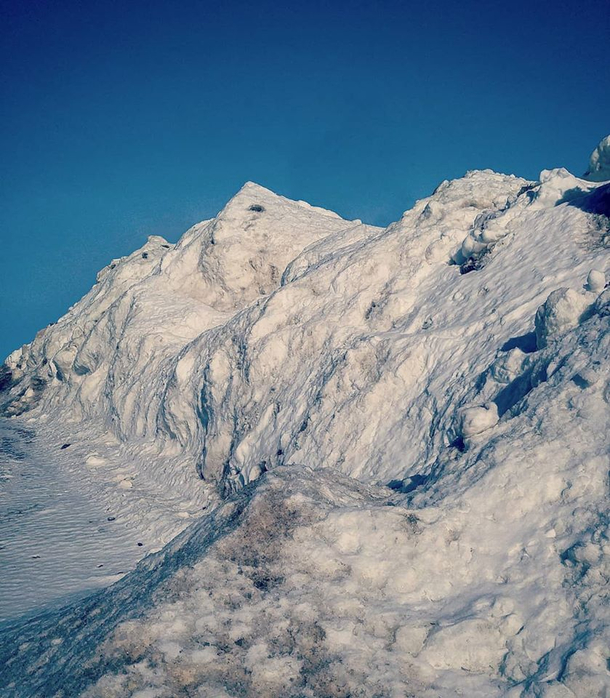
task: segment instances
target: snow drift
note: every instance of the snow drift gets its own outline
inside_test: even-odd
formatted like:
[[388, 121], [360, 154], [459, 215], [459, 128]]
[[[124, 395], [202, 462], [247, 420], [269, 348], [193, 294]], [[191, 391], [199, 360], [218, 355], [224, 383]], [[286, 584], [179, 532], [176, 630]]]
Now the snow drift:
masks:
[[538, 183], [482, 170], [446, 183], [384, 230], [278, 196], [248, 183], [216, 218], [193, 227], [174, 247], [159, 238], [102, 271], [94, 288], [61, 319], [7, 359], [2, 377], [2, 410], [43, 433], [133, 465], [120, 500], [137, 513], [149, 486], [208, 505], [208, 512], [117, 584], [72, 608], [10, 629], [3, 650], [3, 681], [10, 695], [184, 696], [603, 696], [608, 689], [607, 535], [610, 297], [605, 275], [608, 261], [610, 185], [594, 175], [582, 180], [561, 169], [542, 172]]

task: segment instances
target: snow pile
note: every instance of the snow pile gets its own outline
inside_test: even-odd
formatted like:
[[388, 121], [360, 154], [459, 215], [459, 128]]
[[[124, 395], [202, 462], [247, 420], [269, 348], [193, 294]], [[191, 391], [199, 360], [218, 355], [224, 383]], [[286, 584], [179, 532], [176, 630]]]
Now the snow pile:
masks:
[[589, 167], [584, 177], [589, 180], [598, 182], [610, 180], [610, 136], [606, 136], [598, 145], [592, 153], [590, 158]]
[[[588, 207], [601, 188], [561, 170], [545, 171], [540, 185], [490, 171], [470, 172], [464, 178], [443, 184], [385, 231], [285, 200], [255, 185], [247, 185], [213, 221], [193, 227], [173, 249], [156, 240], [103, 273], [96, 287], [60, 321], [7, 360], [13, 384], [8, 393], [8, 414], [30, 409], [29, 415], [54, 423], [73, 441], [84, 431], [89, 444], [110, 429], [126, 449], [135, 443], [155, 453], [146, 475], [171, 487], [191, 488], [196, 471], [226, 494], [244, 485], [268, 469], [288, 462], [303, 462], [313, 467], [336, 467], [351, 476], [376, 482], [413, 475], [436, 458], [459, 429], [460, 409], [474, 402], [476, 380], [503, 344], [530, 331], [532, 311], [557, 287], [571, 288], [573, 301], [591, 269], [604, 266], [599, 253], [605, 242], [597, 218]], [[177, 458], [185, 465], [167, 469], [167, 459]]]
[[[527, 371], [539, 376], [497, 424], [487, 416], [484, 430], [475, 429], [467, 451], [442, 454], [423, 485], [404, 494], [362, 484], [333, 470], [280, 465], [199, 520], [158, 554], [145, 559], [132, 575], [86, 602], [8, 631], [0, 661], [6, 696], [82, 695], [89, 698], [141, 696], [357, 696], [526, 696], [604, 696], [610, 685], [606, 663], [609, 634], [607, 492], [610, 385], [610, 290], [596, 298], [589, 316], [544, 349], [533, 352]], [[464, 420], [477, 425], [483, 407]]]
[[545, 696], [602, 696], [610, 685], [607, 667], [607, 509], [610, 291], [605, 288], [610, 230], [609, 187], [557, 169], [544, 171], [538, 183], [482, 170], [445, 183], [386, 229], [367, 226], [247, 184], [216, 218], [193, 227], [174, 247], [159, 238], [101, 272], [95, 287], [56, 324], [9, 357], [0, 380], [1, 404], [54, 448], [71, 443], [60, 459], [83, 491], [156, 528], [159, 544], [197, 517], [176, 539], [110, 588], [57, 614], [8, 629], [0, 658], [7, 695], [164, 696]]
[[[160, 407], [170, 379], [180, 377], [186, 365], [178, 360], [188, 344], [211, 328], [221, 326], [245, 305], [278, 287], [283, 269], [306, 245], [338, 231], [362, 228], [365, 232], [377, 229], [341, 219], [335, 214], [283, 198], [257, 185], [248, 183], [215, 218], [192, 227], [175, 246], [157, 237], [129, 256], [113, 262], [101, 272], [93, 289], [55, 324], [40, 331], [34, 341], [9, 355], [0, 382], [0, 400], [8, 417], [25, 413], [56, 440], [69, 442], [90, 453], [85, 462], [94, 465], [91, 457], [117, 464], [117, 468], [96, 467], [98, 480], [106, 471], [113, 481], [119, 464], [139, 462], [137, 471], [130, 467], [128, 478], [138, 494], [164, 488], [182, 497], [198, 486], [198, 475], [191, 458], [170, 434], [166, 444], [159, 433]], [[182, 430], [197, 431], [197, 416], [185, 403]], [[120, 443], [108, 454], [113, 438]]]
[[[184, 345], [207, 328], [221, 323], [232, 313], [279, 286], [281, 273], [289, 261], [308, 244], [333, 232], [355, 226], [336, 215], [280, 197], [257, 185], [248, 182], [213, 221], [205, 221], [188, 230], [175, 247], [159, 237], [151, 237], [143, 247], [127, 257], [114, 261], [97, 275], [97, 285], [56, 324], [41, 330], [33, 343], [13, 353], [5, 363], [11, 372], [10, 380], [18, 382], [8, 413], [15, 414], [32, 406], [43, 394], [45, 410], [68, 400], [75, 403], [63, 414], [75, 420], [91, 415], [108, 417], [116, 411], [116, 427], [123, 432], [139, 432], [141, 426], [125, 393], [138, 389], [130, 379], [156, 374], [166, 357], [174, 357]], [[128, 386], [118, 387], [117, 382], [126, 382]]]

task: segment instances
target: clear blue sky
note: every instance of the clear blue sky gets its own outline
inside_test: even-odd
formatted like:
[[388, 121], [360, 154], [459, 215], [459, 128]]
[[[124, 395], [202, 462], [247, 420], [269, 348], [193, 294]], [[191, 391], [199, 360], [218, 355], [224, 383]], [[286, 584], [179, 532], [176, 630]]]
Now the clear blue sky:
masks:
[[3, 258], [0, 277], [0, 356], [32, 338], [37, 330], [57, 318], [93, 284], [96, 272], [112, 258], [131, 252], [153, 233], [175, 241], [190, 224], [215, 214], [245, 180], [254, 180], [286, 196], [303, 199], [379, 225], [392, 221], [443, 179], [459, 176], [469, 169], [488, 167], [533, 178], [545, 167], [563, 166], [582, 174], [590, 151], [610, 129], [609, 0], [439, 2], [310, 0], [276, 2], [116, 0], [0, 0], [0, 161], [2, 169], [0, 229]]

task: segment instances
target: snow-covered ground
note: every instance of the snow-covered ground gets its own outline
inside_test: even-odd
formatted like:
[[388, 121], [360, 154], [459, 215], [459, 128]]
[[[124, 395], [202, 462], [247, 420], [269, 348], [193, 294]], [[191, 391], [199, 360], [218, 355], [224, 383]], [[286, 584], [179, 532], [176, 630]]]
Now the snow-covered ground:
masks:
[[[481, 170], [442, 185], [386, 229], [374, 228], [246, 184], [215, 219], [195, 226], [174, 246], [159, 238], [102, 271], [94, 288], [61, 319], [7, 359], [0, 401], [13, 429], [28, 430], [37, 448], [30, 472], [41, 472], [43, 453], [74, 504], [74, 517], [31, 514], [28, 531], [11, 533], [24, 552], [9, 555], [8, 576], [19, 574], [28, 551], [44, 533], [53, 552], [44, 573], [51, 579], [71, 529], [84, 541], [82, 560], [59, 577], [64, 594], [94, 587], [86, 503], [103, 518], [97, 553], [118, 573], [144, 553], [164, 546], [116, 584], [57, 613], [5, 628], [0, 674], [8, 695], [164, 696], [606, 696], [608, 692], [608, 532], [610, 289], [606, 289], [610, 240], [610, 184], [603, 182], [609, 158], [607, 139], [595, 150], [585, 179], [561, 169], [542, 172], [538, 183]], [[121, 519], [123, 536], [110, 556], [108, 527]], [[13, 501], [28, 501], [28, 489], [16, 487]], [[40, 596], [41, 605], [61, 593]], [[24, 593], [22, 611], [33, 607]]]
[[138, 531], [137, 521], [127, 521], [86, 493], [65, 471], [59, 451], [39, 450], [33, 433], [14, 427], [9, 421], [0, 421], [0, 470], [1, 474], [0, 557], [0, 622], [46, 607], [66, 602], [71, 593], [83, 593], [115, 581], [127, 571], [147, 552], [148, 537], [145, 531]]

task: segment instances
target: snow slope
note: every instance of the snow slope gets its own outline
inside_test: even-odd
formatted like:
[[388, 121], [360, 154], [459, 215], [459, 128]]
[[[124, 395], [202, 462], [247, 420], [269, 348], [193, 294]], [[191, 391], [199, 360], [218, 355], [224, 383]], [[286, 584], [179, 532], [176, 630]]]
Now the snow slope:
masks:
[[[122, 512], [105, 507], [102, 497], [93, 497], [77, 485], [76, 477], [66, 470], [65, 458], [58, 457], [64, 451], [46, 448], [34, 433], [0, 419], [0, 570], [0, 621], [21, 616], [26, 612], [38, 612], [41, 607], [65, 604], [66, 598], [108, 585], [133, 568], [142, 555], [159, 544], [154, 537], [154, 527], [149, 517], [141, 516], [133, 520], [126, 519]], [[82, 470], [82, 461], [77, 468]]]
[[96, 286], [57, 323], [7, 359], [3, 380], [3, 410], [51, 441], [69, 440], [81, 458], [82, 490], [120, 504], [132, 520], [156, 510], [159, 543], [167, 540], [204, 506], [210, 510], [116, 585], [64, 611], [6, 630], [3, 679], [11, 695], [200, 696], [606, 696], [610, 686], [607, 664], [607, 520], [610, 290], [605, 290], [609, 239], [610, 185], [595, 177], [580, 179], [561, 169], [542, 172], [539, 183], [481, 170], [442, 185], [385, 230], [349, 221], [248, 184], [215, 219], [191, 228], [175, 247], [157, 239], [100, 273]]

